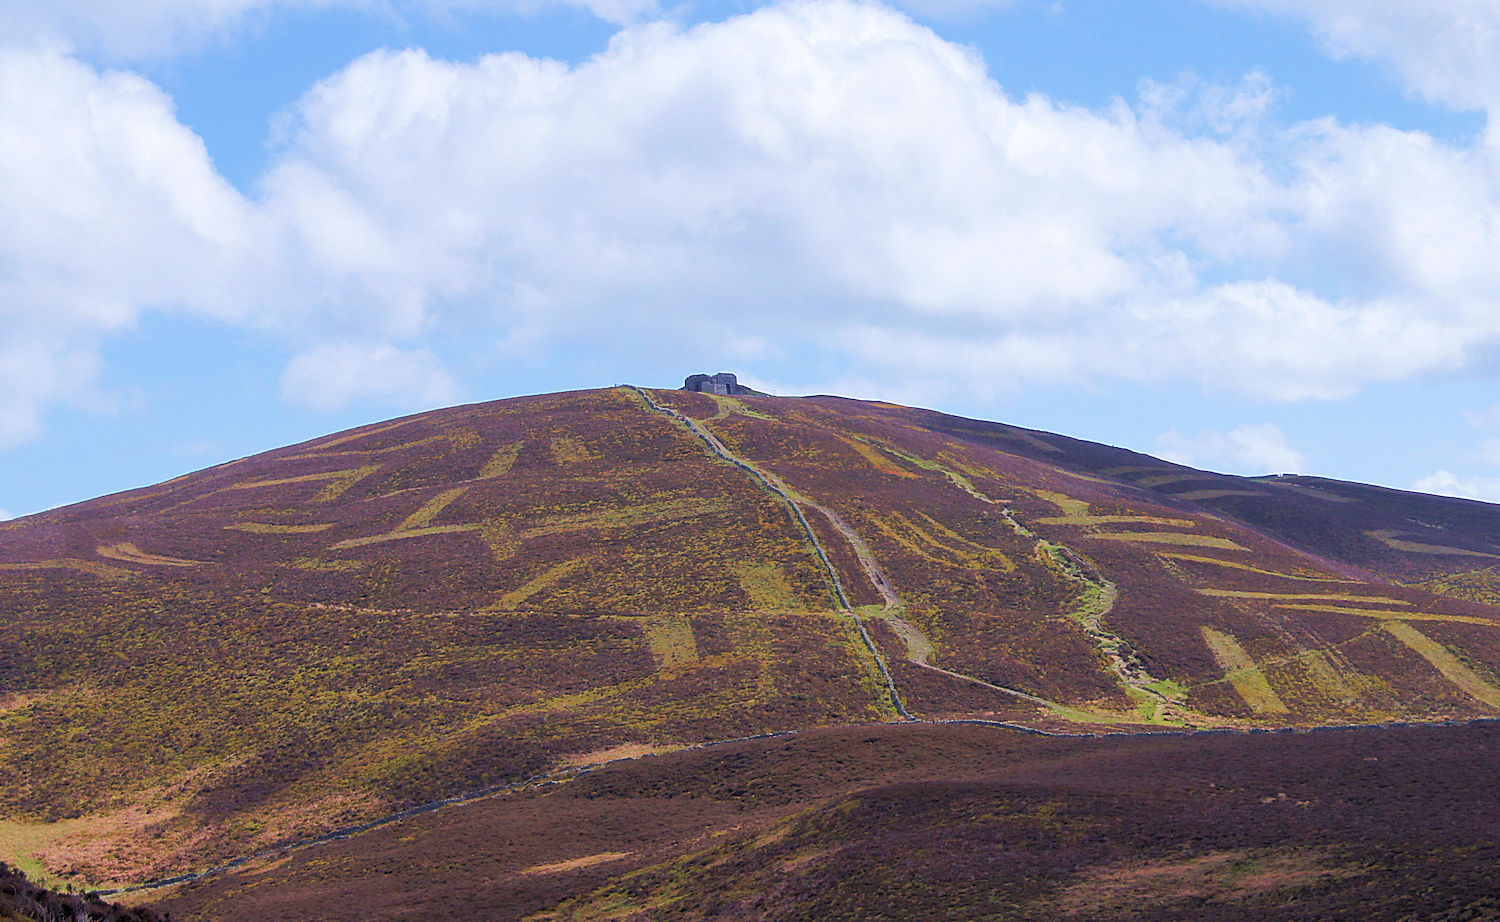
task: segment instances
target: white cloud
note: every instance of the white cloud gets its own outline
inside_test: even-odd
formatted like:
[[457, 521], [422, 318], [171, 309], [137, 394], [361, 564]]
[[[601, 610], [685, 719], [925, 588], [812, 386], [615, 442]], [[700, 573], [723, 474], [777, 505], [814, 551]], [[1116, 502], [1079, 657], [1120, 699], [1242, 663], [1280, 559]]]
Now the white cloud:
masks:
[[1463, 109], [1500, 109], [1500, 5], [1490, 0], [1211, 0], [1222, 5], [1261, 10], [1306, 20], [1332, 55], [1377, 58], [1392, 66], [1409, 88], [1427, 99]]
[[[308, 94], [294, 151], [271, 181], [295, 174], [360, 206], [359, 219], [387, 235], [360, 250], [382, 265], [401, 266], [410, 289], [451, 301], [494, 290], [494, 312], [532, 344], [588, 326], [600, 336], [765, 337], [841, 344], [893, 375], [938, 374], [963, 387], [1003, 366], [1012, 380], [1189, 375], [1224, 388], [1289, 399], [1347, 395], [1365, 384], [1462, 364], [1473, 347], [1500, 337], [1500, 321], [1485, 306], [1500, 287], [1500, 268], [1484, 255], [1497, 246], [1495, 172], [1485, 157], [1415, 134], [1322, 122], [1236, 134], [1234, 126], [1262, 120], [1273, 92], [1259, 74], [1237, 88], [1151, 88], [1146, 106], [1093, 112], [1040, 98], [1009, 99], [972, 55], [888, 10], [837, 3], [787, 5], [684, 32], [663, 23], [622, 32], [604, 54], [575, 68], [510, 53], [467, 65], [435, 61], [416, 51], [367, 55]], [[1193, 137], [1179, 130], [1188, 110], [1226, 137]], [[680, 316], [696, 305], [716, 305], [716, 318]]]
[[1428, 476], [1417, 480], [1410, 489], [1420, 492], [1500, 503], [1500, 477], [1460, 477], [1446, 470], [1439, 470]]
[[1306, 461], [1302, 453], [1292, 446], [1284, 433], [1274, 423], [1240, 425], [1226, 432], [1210, 428], [1189, 437], [1173, 429], [1157, 438], [1156, 454], [1164, 459], [1181, 464], [1240, 474], [1295, 473], [1305, 469]]
[[7, 521], [16, 517], [7, 510], [3, 508], [0, 508], [0, 521]]
[[34, 436], [45, 408], [55, 402], [89, 402], [98, 364], [97, 345], [102, 336], [130, 328], [145, 308], [173, 308], [187, 304], [220, 318], [238, 315], [246, 300], [228, 293], [237, 276], [231, 265], [245, 250], [251, 210], [214, 171], [199, 139], [175, 121], [170, 100], [147, 81], [127, 73], [98, 73], [59, 53], [0, 51], [0, 215], [0, 372], [0, 447]]
[[390, 404], [415, 408], [430, 408], [452, 402], [457, 392], [454, 382], [431, 353], [424, 350], [406, 351], [384, 344], [337, 343], [317, 347], [294, 357], [282, 379], [283, 394], [288, 400], [322, 410], [338, 409], [360, 399], [378, 399]]
[[556, 351], [678, 358], [710, 343], [743, 355], [827, 355], [853, 379], [887, 381], [886, 391], [1000, 390], [1040, 382], [1175, 379], [1278, 399], [1345, 397], [1366, 384], [1455, 369], [1500, 339], [1500, 164], [1481, 149], [1448, 146], [1420, 133], [1323, 121], [1281, 127], [1268, 119], [1277, 92], [1261, 74], [1226, 88], [1189, 80], [1148, 87], [1143, 103], [1094, 110], [1004, 93], [975, 55], [888, 9], [834, 0], [790, 4], [687, 30], [662, 22], [622, 30], [603, 53], [574, 67], [513, 52], [455, 64], [415, 51], [370, 53], [307, 92], [257, 199], [245, 200], [215, 173], [201, 142], [174, 119], [169, 98], [139, 76], [94, 70], [58, 52], [0, 52], [0, 213], [19, 217], [0, 226], [0, 338], [0, 376], [19, 396], [0, 411], [0, 440], [26, 438], [48, 406], [87, 394], [100, 339], [130, 328], [145, 311], [172, 309], [271, 332], [300, 353], [283, 378], [287, 398], [321, 406], [369, 396], [414, 406], [456, 392], [433, 333], [492, 343], [505, 360], [544, 361]]

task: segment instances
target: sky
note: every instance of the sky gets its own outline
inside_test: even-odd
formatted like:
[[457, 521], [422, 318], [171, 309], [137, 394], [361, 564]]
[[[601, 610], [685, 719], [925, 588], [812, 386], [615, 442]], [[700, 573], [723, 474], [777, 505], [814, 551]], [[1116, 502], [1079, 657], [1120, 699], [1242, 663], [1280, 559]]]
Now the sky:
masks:
[[1231, 474], [1304, 473], [1500, 502], [1500, 3], [1477, 0], [915, 0], [902, 3], [624, 0], [4, 0], [0, 31], [0, 518], [25, 515], [372, 421], [444, 405], [623, 383], [672, 388], [687, 374], [725, 370], [778, 395], [830, 393], [918, 405], [1088, 438]]

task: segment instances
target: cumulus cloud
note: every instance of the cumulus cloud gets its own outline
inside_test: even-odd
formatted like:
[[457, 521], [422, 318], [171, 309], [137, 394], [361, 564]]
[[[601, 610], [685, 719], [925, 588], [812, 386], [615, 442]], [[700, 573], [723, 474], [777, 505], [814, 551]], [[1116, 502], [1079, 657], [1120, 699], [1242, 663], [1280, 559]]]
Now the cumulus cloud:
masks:
[[1500, 165], [1482, 149], [1445, 145], [1421, 133], [1324, 121], [1282, 127], [1270, 120], [1276, 89], [1259, 73], [1230, 88], [1184, 80], [1096, 110], [1004, 92], [977, 56], [889, 9], [833, 0], [787, 4], [691, 29], [659, 22], [623, 29], [600, 55], [574, 66], [512, 52], [455, 64], [416, 50], [367, 54], [310, 90], [292, 113], [286, 143], [250, 201], [225, 184], [162, 94], [138, 76], [94, 70], [58, 52], [12, 51], [0, 56], [0, 208], [21, 218], [0, 229], [0, 324], [31, 353], [65, 355], [78, 371], [49, 379], [0, 354], [0, 376], [32, 381], [0, 421], [13, 440], [35, 429], [40, 411], [87, 385], [97, 342], [152, 310], [184, 311], [270, 332], [299, 352], [283, 379], [286, 397], [320, 407], [365, 397], [421, 404], [455, 392], [433, 332], [460, 330], [510, 357], [536, 361], [556, 352], [680, 356], [710, 343], [761, 356], [819, 355], [890, 392], [1020, 388], [1037, 382], [1175, 379], [1276, 399], [1340, 398], [1367, 384], [1457, 368], [1500, 339]]
[[170, 100], [149, 82], [127, 73], [99, 73], [60, 53], [0, 51], [0, 215], [0, 335], [0, 447], [35, 434], [43, 410], [52, 403], [88, 401], [98, 367], [97, 344], [103, 336], [132, 327], [143, 309], [190, 305], [212, 316], [236, 317], [249, 301], [234, 294], [235, 264], [247, 250], [252, 210], [214, 171], [200, 140], [175, 120]]
[[1445, 470], [1440, 470], [1414, 482], [1411, 488], [1418, 492], [1472, 499], [1495, 503], [1500, 503], [1500, 477], [1477, 476], [1473, 477], [1462, 477]]
[[425, 350], [403, 350], [387, 344], [335, 343], [317, 347], [297, 355], [287, 367], [282, 380], [283, 395], [291, 401], [320, 410], [338, 409], [358, 399], [376, 398], [393, 405], [417, 408], [437, 407], [453, 401], [457, 392], [455, 382], [433, 355]]
[[1489, 0], [1255, 0], [1211, 0], [1222, 5], [1260, 10], [1300, 18], [1310, 25], [1332, 55], [1375, 58], [1388, 63], [1412, 90], [1425, 98], [1463, 109], [1500, 109], [1500, 6]]
[[[607, 52], [575, 68], [511, 53], [459, 65], [411, 51], [368, 55], [322, 84], [304, 100], [295, 148], [271, 180], [295, 174], [359, 206], [413, 289], [447, 301], [492, 291], [494, 314], [534, 343], [589, 327], [612, 339], [626, 326], [648, 336], [767, 336], [830, 344], [892, 376], [937, 375], [958, 386], [998, 376], [1017, 384], [1071, 377], [1194, 377], [1220, 388], [1288, 399], [1346, 396], [1365, 384], [1455, 366], [1500, 334], [1489, 300], [1498, 289], [1496, 166], [1481, 152], [1442, 145], [1424, 134], [1322, 121], [1279, 129], [1261, 125], [1273, 90], [1255, 73], [1240, 88], [1152, 87], [1140, 106], [1091, 111], [1037, 96], [1015, 100], [990, 80], [979, 59], [889, 10], [836, 2], [783, 6], [686, 31], [661, 23], [620, 33]], [[713, 304], [720, 320], [705, 320], [694, 307]]]
[[1306, 461], [1301, 452], [1294, 448], [1280, 428], [1270, 423], [1240, 425], [1226, 432], [1216, 429], [1208, 429], [1189, 436], [1172, 429], [1157, 438], [1156, 454], [1165, 459], [1181, 464], [1240, 474], [1294, 473], [1305, 469]]

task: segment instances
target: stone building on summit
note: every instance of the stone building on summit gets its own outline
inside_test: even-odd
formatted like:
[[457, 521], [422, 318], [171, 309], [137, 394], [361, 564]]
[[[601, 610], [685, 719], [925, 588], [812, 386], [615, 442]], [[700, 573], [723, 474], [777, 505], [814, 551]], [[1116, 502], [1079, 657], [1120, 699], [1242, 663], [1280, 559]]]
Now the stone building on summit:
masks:
[[713, 375], [695, 374], [687, 377], [682, 389], [686, 391], [723, 395], [761, 395], [759, 392], [738, 383], [736, 374], [721, 372]]

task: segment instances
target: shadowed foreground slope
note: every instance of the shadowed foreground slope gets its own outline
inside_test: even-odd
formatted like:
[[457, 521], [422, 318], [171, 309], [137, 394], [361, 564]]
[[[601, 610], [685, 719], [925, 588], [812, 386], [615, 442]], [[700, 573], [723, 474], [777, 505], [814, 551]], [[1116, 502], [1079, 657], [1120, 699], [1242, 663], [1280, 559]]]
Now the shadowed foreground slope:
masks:
[[1375, 920], [1500, 918], [1500, 886], [1494, 879], [1500, 806], [1489, 793], [1500, 762], [1500, 726], [1481, 726], [1186, 737], [1051, 739], [990, 728], [894, 726], [815, 731], [791, 739], [749, 742], [610, 765], [560, 788], [494, 799], [292, 856], [278, 864], [189, 886], [163, 903], [182, 919], [252, 920], [278, 918], [362, 919], [478, 919], [866, 919]]
[[62, 893], [34, 884], [23, 873], [0, 862], [0, 920], [7, 922], [162, 922], [163, 917], [149, 909], [111, 904], [87, 894]]
[[208, 469], [161, 484], [0, 525], [0, 856], [81, 884], [129, 883], [200, 868], [438, 799], [627, 756], [774, 731], [897, 720], [899, 700], [917, 718], [982, 717], [1071, 730], [1278, 726], [1480, 717], [1500, 714], [1500, 513], [1492, 506], [1320, 481], [1223, 477], [1064, 437], [896, 406], [831, 398], [734, 397], [614, 388], [462, 406], [378, 424]]

